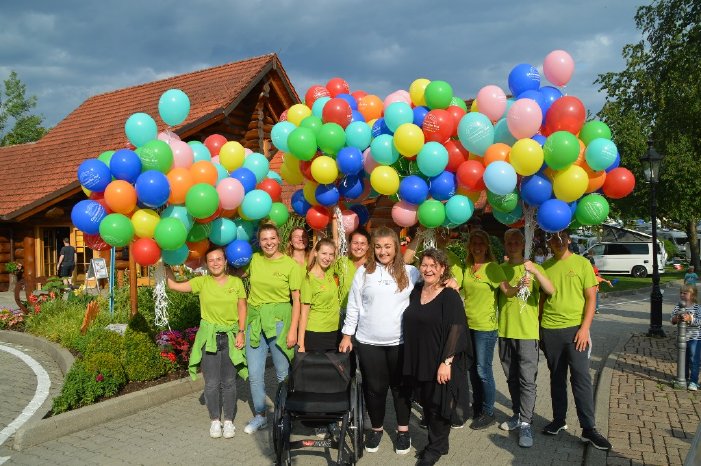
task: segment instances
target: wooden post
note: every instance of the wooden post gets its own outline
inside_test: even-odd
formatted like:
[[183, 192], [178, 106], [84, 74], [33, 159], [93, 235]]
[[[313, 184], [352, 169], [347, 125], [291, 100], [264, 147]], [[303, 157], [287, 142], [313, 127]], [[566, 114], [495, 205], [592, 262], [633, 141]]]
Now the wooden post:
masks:
[[137, 280], [137, 271], [136, 269], [137, 265], [135, 261], [131, 246], [129, 249], [129, 275], [130, 297], [130, 318], [132, 318], [137, 314], [138, 310]]
[[23, 240], [24, 252], [24, 277], [26, 285], [25, 289], [28, 296], [35, 290], [36, 282], [35, 244], [35, 240], [33, 236], [29, 235], [26, 235]]

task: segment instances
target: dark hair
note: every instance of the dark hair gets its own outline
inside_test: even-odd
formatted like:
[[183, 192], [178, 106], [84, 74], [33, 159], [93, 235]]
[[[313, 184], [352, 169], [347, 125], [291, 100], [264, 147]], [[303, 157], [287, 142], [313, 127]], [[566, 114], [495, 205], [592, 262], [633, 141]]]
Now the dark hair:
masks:
[[435, 261], [436, 263], [444, 268], [444, 270], [440, 278], [440, 283], [444, 283], [453, 276], [452, 275], [448, 261], [447, 254], [441, 250], [434, 248], [430, 248], [423, 251], [420, 255], [420, 259], [419, 264], [422, 263], [424, 258], [429, 258]]
[[[368, 244], [368, 249], [365, 255], [366, 262], [369, 262], [372, 253], [370, 248], [371, 242], [371, 236], [369, 232], [365, 229], [363, 227], [359, 227], [349, 234], [349, 242], [353, 242], [352, 241], [353, 236], [357, 235], [361, 236], [365, 238]], [[348, 254], [350, 257], [350, 247], [348, 250]]]
[[278, 229], [274, 224], [270, 223], [264, 223], [259, 226], [257, 233], [257, 238], [260, 243], [260, 238], [262, 233], [265, 231], [274, 231], [279, 239], [280, 237], [279, 231]]
[[225, 248], [222, 246], [211, 244], [205, 253], [203, 257], [205, 264], [207, 264], [207, 259], [209, 254], [216, 251], [221, 251], [224, 258], [224, 273], [229, 273], [229, 264], [226, 255]]
[[64, 243], [70, 243], [70, 241], [68, 237], [65, 237], [63, 240]]
[[[393, 230], [384, 226], [373, 229], [371, 237], [371, 245], [374, 255], [374, 243], [380, 238], [390, 238], [394, 244], [396, 254], [392, 263], [387, 266], [389, 272], [396, 282], [399, 292], [409, 286], [409, 279], [401, 252], [400, 245], [397, 233]], [[374, 273], [377, 266], [377, 259], [375, 256], [374, 259], [367, 262], [365, 266], [367, 273]]]

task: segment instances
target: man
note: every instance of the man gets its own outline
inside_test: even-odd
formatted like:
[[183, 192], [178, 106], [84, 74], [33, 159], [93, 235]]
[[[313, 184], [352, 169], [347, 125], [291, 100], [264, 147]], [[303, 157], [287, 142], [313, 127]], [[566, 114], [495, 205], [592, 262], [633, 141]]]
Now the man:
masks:
[[567, 397], [567, 370], [571, 372], [571, 385], [580, 425], [583, 429], [582, 440], [601, 450], [610, 450], [611, 446], [607, 439], [596, 430], [595, 425], [592, 382], [589, 374], [591, 343], [589, 330], [595, 313], [595, 306], [597, 281], [592, 267], [587, 259], [572, 253], [569, 249], [570, 239], [567, 230], [551, 235], [547, 242], [554, 256], [542, 265], [556, 290], [551, 296], [541, 295], [542, 310], [541, 319], [541, 340], [550, 373], [550, 380], [553, 415], [553, 421], [544, 428], [543, 433], [556, 436], [561, 430], [566, 429]]
[[64, 286], [72, 286], [72, 276], [75, 265], [75, 248], [70, 245], [69, 238], [65, 237], [63, 241], [64, 246], [61, 248], [57, 265], [58, 276], [63, 279]]

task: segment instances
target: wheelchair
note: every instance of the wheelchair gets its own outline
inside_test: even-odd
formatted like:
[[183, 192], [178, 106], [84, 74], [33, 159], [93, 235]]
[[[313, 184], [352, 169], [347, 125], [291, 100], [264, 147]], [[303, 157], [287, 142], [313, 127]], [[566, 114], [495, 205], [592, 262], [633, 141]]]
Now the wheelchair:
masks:
[[[270, 430], [272, 447], [275, 453], [276, 465], [291, 465], [291, 450], [313, 447], [338, 449], [337, 465], [356, 464], [363, 452], [363, 424], [364, 402], [360, 382], [355, 376], [355, 356], [349, 353], [325, 352], [327, 353], [305, 352], [295, 354], [289, 378], [278, 385], [275, 400], [273, 424]], [[292, 428], [295, 423], [303, 423], [308, 426], [327, 426], [330, 422], [341, 422], [340, 431], [326, 439], [313, 438], [291, 441]]]

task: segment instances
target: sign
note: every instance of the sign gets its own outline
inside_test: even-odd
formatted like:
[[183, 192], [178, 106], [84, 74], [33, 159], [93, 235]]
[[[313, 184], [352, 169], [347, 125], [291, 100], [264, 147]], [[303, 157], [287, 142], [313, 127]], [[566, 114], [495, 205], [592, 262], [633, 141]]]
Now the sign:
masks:
[[104, 258], [93, 258], [90, 263], [90, 267], [91, 271], [88, 271], [88, 275], [97, 279], [105, 279], [109, 278], [109, 274], [106, 266], [106, 262]]

